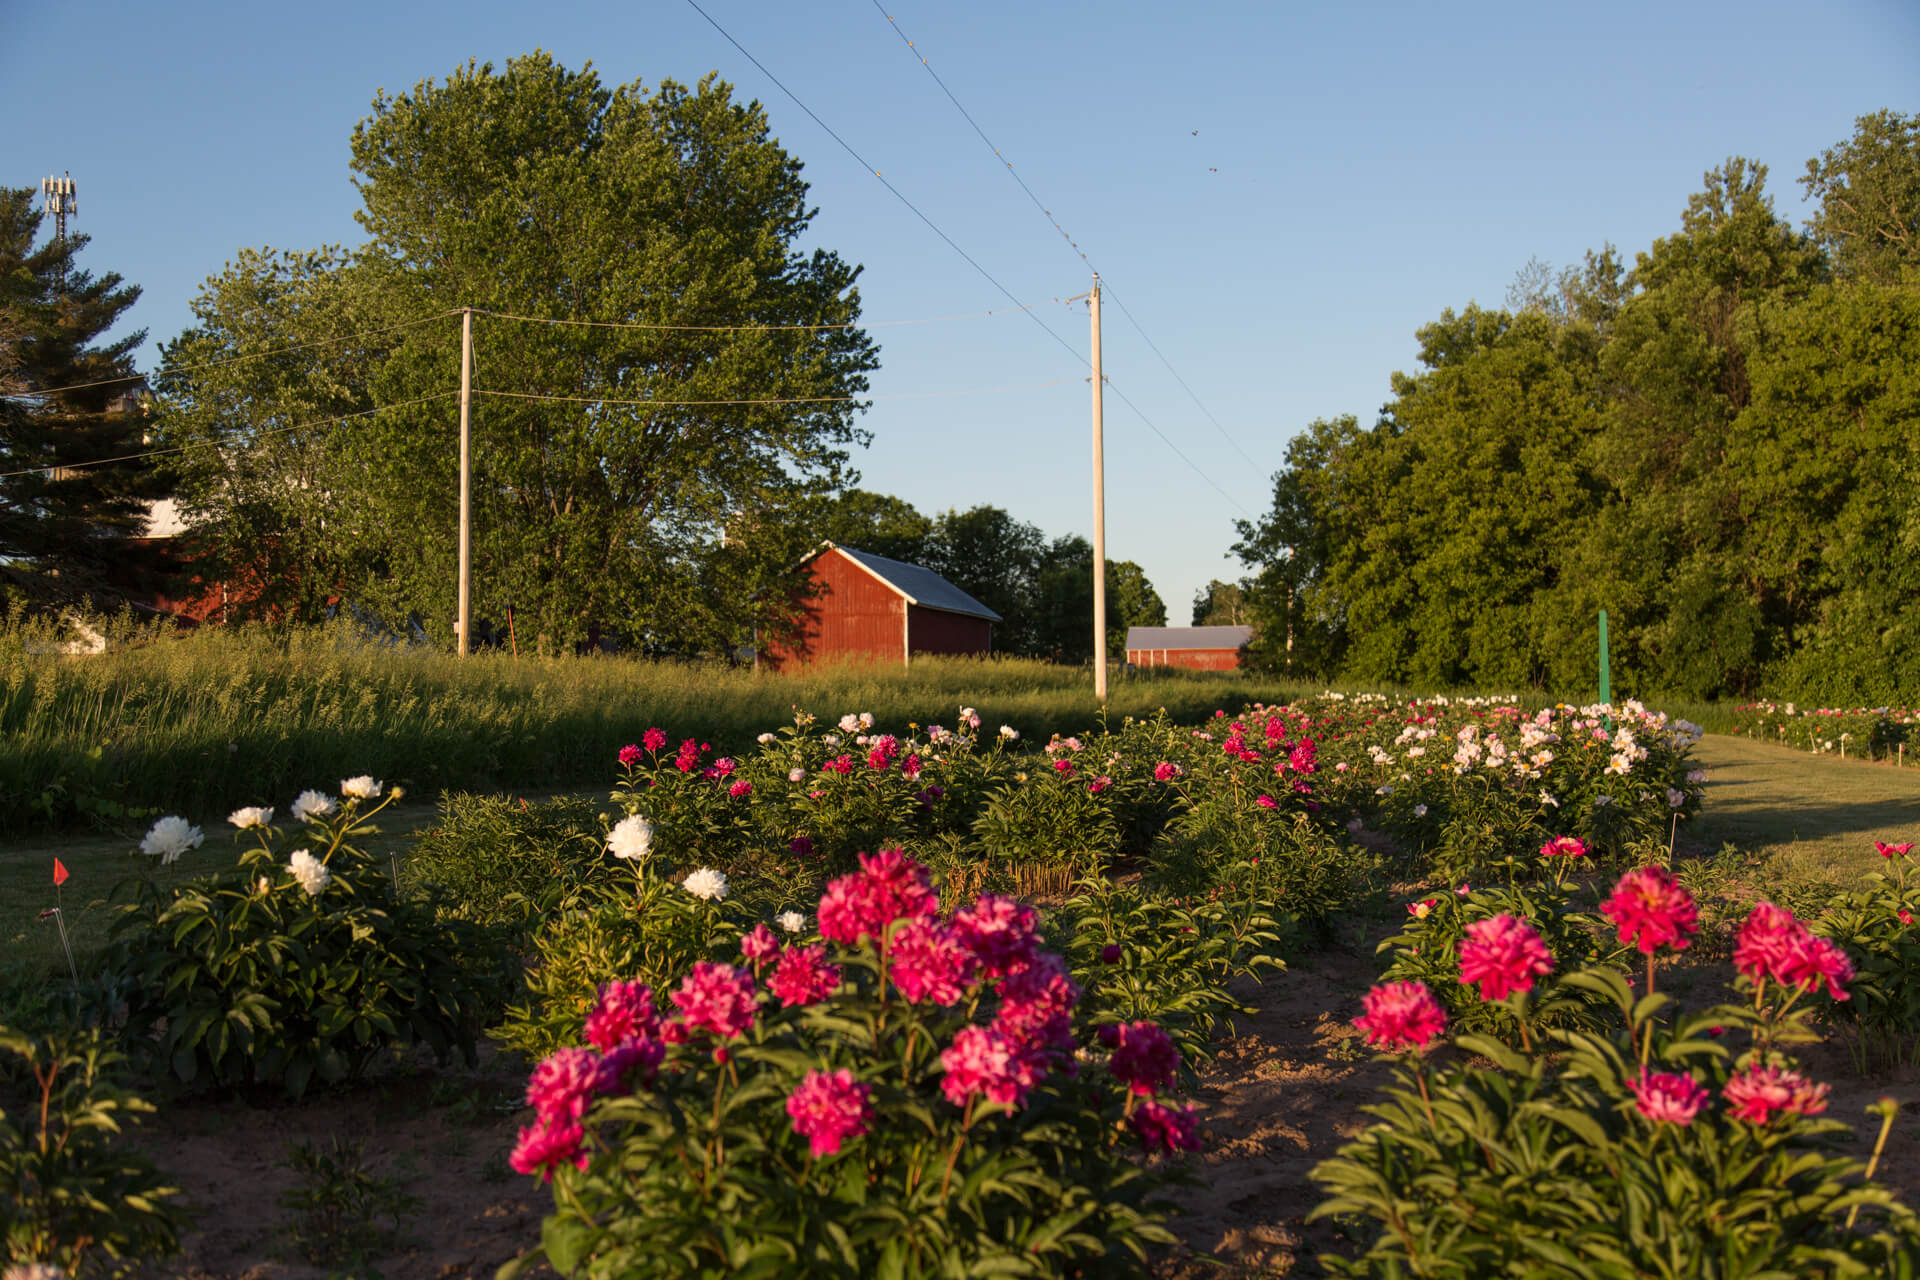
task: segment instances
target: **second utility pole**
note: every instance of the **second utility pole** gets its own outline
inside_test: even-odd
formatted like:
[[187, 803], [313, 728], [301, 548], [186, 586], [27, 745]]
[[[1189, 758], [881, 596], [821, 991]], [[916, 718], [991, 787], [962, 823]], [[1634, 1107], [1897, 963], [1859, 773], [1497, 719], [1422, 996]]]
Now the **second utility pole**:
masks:
[[1093, 518], [1092, 550], [1093, 570], [1094, 681], [1096, 698], [1103, 703], [1107, 697], [1107, 646], [1105, 573], [1103, 422], [1102, 390], [1103, 386], [1101, 344], [1101, 309], [1099, 277], [1095, 272], [1089, 299], [1091, 326]]
[[463, 657], [469, 655], [470, 641], [470, 427], [472, 360], [472, 309], [463, 307], [459, 415], [460, 436], [459, 461], [458, 600], [457, 605], [457, 654]]

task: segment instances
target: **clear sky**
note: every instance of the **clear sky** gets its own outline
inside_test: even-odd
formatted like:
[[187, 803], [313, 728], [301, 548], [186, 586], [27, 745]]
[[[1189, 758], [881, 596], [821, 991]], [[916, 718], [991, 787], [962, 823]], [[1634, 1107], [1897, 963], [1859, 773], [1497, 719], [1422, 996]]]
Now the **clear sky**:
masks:
[[1560, 266], [1611, 240], [1629, 255], [1671, 231], [1705, 170], [1734, 153], [1768, 163], [1777, 206], [1798, 221], [1808, 212], [1795, 181], [1809, 157], [1849, 136], [1855, 116], [1881, 108], [1920, 111], [1920, 0], [1617, 0], [1613, 3], [1189, 3], [875, 0], [699, 0], [705, 11], [1022, 303], [1039, 305], [1023, 316], [684, 0], [297, 4], [0, 0], [0, 182], [18, 186], [71, 170], [91, 270], [116, 270], [146, 290], [131, 318], [158, 342], [181, 331], [200, 283], [246, 246], [306, 247], [359, 240], [347, 140], [377, 90], [402, 91], [472, 59], [500, 63], [539, 46], [614, 83], [720, 76], [767, 107], [778, 137], [804, 164], [819, 211], [811, 238], [863, 267], [863, 311], [882, 347], [862, 483], [933, 512], [990, 502], [1057, 534], [1091, 532], [1085, 305], [1052, 302], [1086, 292], [1090, 268], [1016, 185], [918, 59], [924, 57], [1106, 281], [1108, 555], [1142, 563], [1179, 625], [1208, 578], [1236, 576], [1231, 519], [1265, 511], [1287, 440], [1314, 417], [1378, 412], [1393, 371], [1414, 365], [1417, 327], [1471, 301], [1494, 306], [1531, 256]]

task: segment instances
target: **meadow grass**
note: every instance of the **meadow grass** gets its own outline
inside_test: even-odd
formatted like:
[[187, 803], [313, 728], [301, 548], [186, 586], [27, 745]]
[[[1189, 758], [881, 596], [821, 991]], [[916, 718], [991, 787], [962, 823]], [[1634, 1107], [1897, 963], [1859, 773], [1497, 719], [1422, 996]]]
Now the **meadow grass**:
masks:
[[[0, 837], [88, 824], [125, 833], [139, 829], [155, 811], [214, 818], [241, 804], [287, 804], [299, 790], [366, 773], [429, 797], [444, 789], [565, 788], [599, 785], [610, 775], [616, 750], [656, 724], [675, 742], [691, 736], [723, 752], [742, 750], [758, 734], [790, 722], [796, 708], [831, 718], [848, 711], [871, 711], [883, 725], [952, 723], [962, 702], [978, 709], [989, 733], [1005, 722], [1030, 739], [1087, 730], [1099, 716], [1089, 669], [1018, 659], [917, 658], [911, 666], [847, 665], [782, 676], [724, 665], [603, 656], [550, 658], [483, 653], [464, 659], [423, 648], [369, 642], [345, 628], [208, 628], [195, 633], [133, 632], [107, 653], [80, 657], [49, 653], [46, 634], [17, 621], [0, 631]], [[1114, 719], [1163, 709], [1182, 721], [1315, 691], [1317, 687], [1250, 675], [1163, 671], [1114, 674], [1105, 713]]]

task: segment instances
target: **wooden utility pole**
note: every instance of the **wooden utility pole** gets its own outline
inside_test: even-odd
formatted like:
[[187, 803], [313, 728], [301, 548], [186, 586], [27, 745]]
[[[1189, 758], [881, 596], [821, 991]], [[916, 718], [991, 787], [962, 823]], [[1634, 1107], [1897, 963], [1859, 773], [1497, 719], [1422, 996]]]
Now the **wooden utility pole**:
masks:
[[1093, 606], [1095, 689], [1096, 698], [1104, 703], [1108, 692], [1106, 606], [1105, 580], [1104, 487], [1101, 321], [1101, 300], [1099, 278], [1095, 272], [1089, 299], [1091, 325], [1093, 520]]
[[459, 415], [460, 431], [459, 464], [458, 602], [457, 607], [457, 653], [464, 658], [470, 652], [470, 522], [470, 431], [472, 363], [472, 309], [463, 307]]

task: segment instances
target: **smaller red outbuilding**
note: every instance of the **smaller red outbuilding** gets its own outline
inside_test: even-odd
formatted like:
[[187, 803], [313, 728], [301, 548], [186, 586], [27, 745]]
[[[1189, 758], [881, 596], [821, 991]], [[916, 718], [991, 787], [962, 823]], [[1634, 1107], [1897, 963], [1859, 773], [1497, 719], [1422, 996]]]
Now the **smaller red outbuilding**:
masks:
[[1252, 628], [1247, 626], [1220, 625], [1189, 627], [1129, 627], [1126, 639], [1126, 662], [1140, 667], [1167, 666], [1206, 670], [1237, 670], [1240, 664], [1240, 653], [1252, 637]]
[[821, 590], [805, 603], [801, 633], [790, 642], [765, 644], [758, 653], [758, 660], [777, 671], [812, 665], [862, 659], [907, 664], [914, 653], [986, 655], [991, 650], [991, 626], [1002, 618], [931, 569], [849, 548], [825, 541], [811, 559], [808, 573]]

